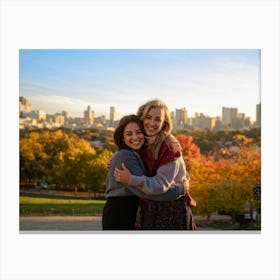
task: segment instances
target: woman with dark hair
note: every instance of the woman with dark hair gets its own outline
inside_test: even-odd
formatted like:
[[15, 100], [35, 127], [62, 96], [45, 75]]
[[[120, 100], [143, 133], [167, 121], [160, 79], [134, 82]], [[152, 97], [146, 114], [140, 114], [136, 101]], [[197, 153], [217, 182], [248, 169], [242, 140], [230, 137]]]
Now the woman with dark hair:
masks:
[[103, 230], [134, 230], [139, 197], [151, 200], [164, 201], [168, 201], [177, 199], [182, 196], [184, 196], [188, 187], [188, 182], [187, 178], [176, 185], [156, 189], [153, 187], [157, 179], [156, 176], [149, 181], [145, 186], [140, 189], [136, 186], [132, 186], [124, 183], [117, 182], [114, 176], [115, 168], [121, 168], [121, 164], [124, 163], [136, 176], [142, 176], [146, 174], [145, 167], [139, 155], [139, 153], [145, 141], [143, 126], [139, 118], [135, 115], [128, 115], [121, 119], [114, 133], [114, 141], [118, 148], [118, 151], [114, 154], [106, 180], [106, 203], [103, 210], [102, 223]]
[[[171, 184], [181, 183], [184, 178], [189, 178], [183, 158], [180, 151], [173, 151], [170, 145], [171, 133], [172, 127], [170, 113], [165, 103], [160, 100], [152, 100], [141, 106], [138, 111], [137, 115], [142, 122], [146, 136], [146, 142], [140, 152], [141, 157], [144, 161], [147, 172], [147, 176], [136, 174], [128, 167], [123, 164], [121, 171], [119, 168], [115, 170], [116, 181], [135, 186], [141, 190], [146, 189], [150, 182], [152, 176], [156, 176], [157, 178], [153, 185], [153, 192], [164, 189], [168, 189]], [[152, 230], [194, 230], [195, 226], [191, 209], [196, 203], [192, 198], [187, 190], [186, 195], [176, 200], [164, 201], [157, 201], [149, 199], [140, 199], [139, 210], [137, 216], [137, 229]]]

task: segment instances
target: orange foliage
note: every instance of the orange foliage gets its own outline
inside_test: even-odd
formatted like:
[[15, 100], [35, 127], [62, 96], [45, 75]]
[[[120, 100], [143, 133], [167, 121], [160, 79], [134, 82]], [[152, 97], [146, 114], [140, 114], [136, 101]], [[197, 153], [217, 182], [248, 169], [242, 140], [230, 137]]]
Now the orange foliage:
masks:
[[251, 139], [239, 135], [234, 138], [238, 145], [237, 149], [222, 148], [211, 156], [205, 156], [200, 154], [199, 148], [194, 144], [192, 136], [185, 136], [181, 135], [177, 137], [183, 149], [183, 154], [191, 180], [191, 193], [197, 201], [197, 206], [193, 211], [205, 215], [209, 215], [215, 211], [220, 209], [232, 211], [238, 211], [243, 209], [245, 201], [253, 202], [253, 193], [252, 188], [256, 185], [261, 185], [261, 157], [260, 148], [253, 145]]
[[199, 159], [201, 156], [200, 150], [198, 146], [193, 142], [193, 137], [191, 136], [179, 135], [177, 138], [182, 148], [182, 153], [188, 170], [190, 170], [191, 167], [190, 162], [195, 159]]

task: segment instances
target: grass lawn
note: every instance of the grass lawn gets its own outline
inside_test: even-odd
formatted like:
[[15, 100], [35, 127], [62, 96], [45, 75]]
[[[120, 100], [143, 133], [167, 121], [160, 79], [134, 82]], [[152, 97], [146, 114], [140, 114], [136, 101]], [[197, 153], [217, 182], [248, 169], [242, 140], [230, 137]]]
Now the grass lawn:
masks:
[[83, 199], [51, 198], [32, 197], [26, 196], [20, 196], [20, 215], [24, 216], [33, 215], [102, 215], [103, 208], [106, 200], [94, 200], [90, 199], [90, 200]]
[[[33, 197], [21, 195], [20, 198], [20, 216], [46, 216], [50, 215], [75, 216], [83, 215], [85, 216], [102, 215], [103, 208], [106, 200], [81, 199], [57, 198]], [[217, 230], [260, 230], [260, 222], [258, 225], [254, 225], [250, 224], [242, 227], [232, 224], [230, 220], [221, 221], [213, 220], [209, 223], [205, 222], [204, 219], [195, 218], [195, 222], [198, 227], [202, 228], [206, 227], [210, 227]]]

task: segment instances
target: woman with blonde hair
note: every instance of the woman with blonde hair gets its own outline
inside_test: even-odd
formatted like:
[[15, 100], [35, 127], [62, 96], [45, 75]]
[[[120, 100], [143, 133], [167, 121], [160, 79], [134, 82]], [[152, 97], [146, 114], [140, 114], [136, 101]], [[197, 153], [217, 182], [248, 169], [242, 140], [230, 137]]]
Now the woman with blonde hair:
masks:
[[143, 125], [139, 118], [135, 115], [127, 115], [121, 119], [114, 133], [114, 141], [118, 149], [113, 158], [106, 178], [106, 202], [103, 209], [102, 222], [102, 226], [103, 230], [135, 230], [135, 222], [138, 205], [138, 198], [147, 198], [151, 200], [166, 201], [177, 199], [185, 194], [188, 187], [188, 181], [186, 180], [180, 184], [170, 186], [168, 189], [160, 189], [154, 190], [154, 183], [157, 177], [151, 178], [145, 188], [139, 189], [136, 187], [117, 182], [114, 176], [114, 169], [121, 166], [122, 162], [125, 162], [126, 166], [136, 175], [140, 176], [146, 174], [144, 163], [141, 159], [139, 153], [145, 141]]
[[[116, 168], [114, 174], [117, 181], [135, 186], [141, 190], [147, 188], [151, 177], [157, 175], [157, 179], [153, 186], [154, 190], [163, 189], [167, 190], [172, 184], [176, 184], [189, 177], [182, 155], [180, 151], [174, 151], [172, 147], [175, 137], [171, 135], [172, 127], [171, 119], [169, 111], [165, 103], [157, 99], [148, 102], [139, 107], [137, 115], [142, 122], [146, 136], [146, 142], [140, 153], [141, 157], [145, 164], [147, 175], [138, 176], [130, 172], [123, 163], [122, 170]], [[194, 230], [195, 226], [191, 209], [196, 204], [187, 191], [186, 195], [176, 200], [168, 201], [154, 201], [147, 199], [140, 199], [139, 203], [136, 226], [137, 229], [150, 230]]]

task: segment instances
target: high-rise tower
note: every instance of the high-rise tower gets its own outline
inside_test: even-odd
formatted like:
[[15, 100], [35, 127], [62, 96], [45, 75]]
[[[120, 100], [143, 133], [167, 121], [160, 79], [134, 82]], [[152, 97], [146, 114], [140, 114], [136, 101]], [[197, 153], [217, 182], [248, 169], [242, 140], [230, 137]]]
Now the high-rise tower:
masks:
[[20, 113], [22, 112], [27, 113], [31, 112], [31, 104], [29, 100], [22, 96], [20, 96], [19, 99], [19, 109]]
[[233, 120], [237, 118], [237, 112], [238, 112], [237, 108], [232, 108], [222, 107], [222, 120], [223, 124], [227, 126], [232, 127], [233, 121]]
[[188, 110], [187, 112], [186, 108], [181, 108], [183, 109], [176, 109], [175, 117], [176, 121], [175, 124], [177, 128], [184, 128], [185, 125], [187, 125], [188, 117]]
[[261, 103], [260, 103], [256, 105], [256, 124], [257, 126], [261, 126]]
[[116, 119], [116, 111], [114, 106], [111, 106], [110, 109], [110, 126], [113, 127], [114, 127], [114, 123]]
[[87, 107], [87, 110], [84, 111], [84, 117], [86, 124], [91, 125], [95, 124], [94, 123], [94, 111], [91, 110], [91, 106], [89, 104]]

